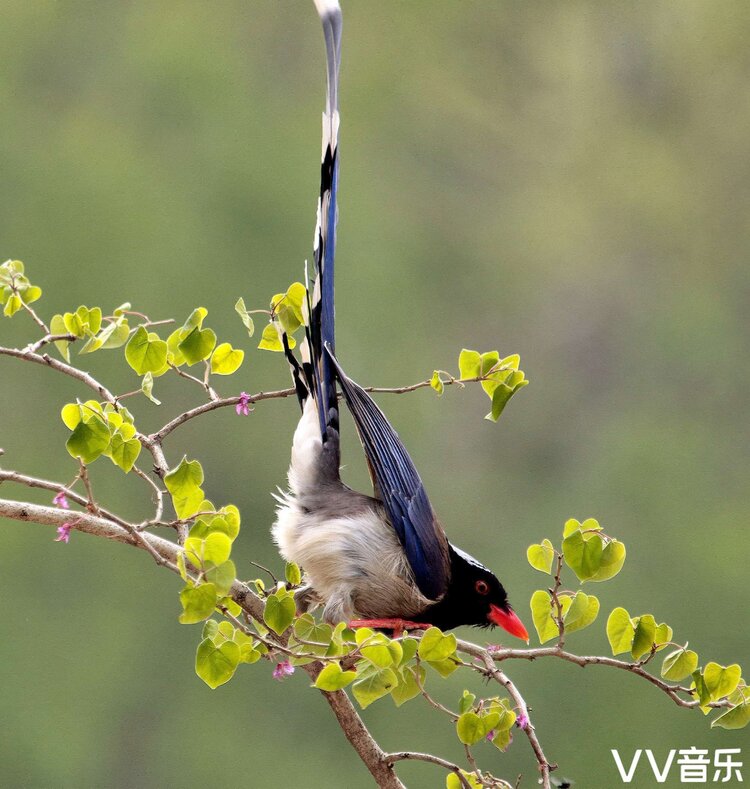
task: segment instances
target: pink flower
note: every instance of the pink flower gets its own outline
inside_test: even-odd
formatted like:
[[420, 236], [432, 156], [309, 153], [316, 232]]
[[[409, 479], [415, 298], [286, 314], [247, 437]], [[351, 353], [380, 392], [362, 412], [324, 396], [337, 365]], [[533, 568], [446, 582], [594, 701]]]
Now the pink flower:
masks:
[[516, 723], [521, 729], [526, 730], [530, 723], [528, 716], [522, 712], [517, 715]]
[[64, 490], [60, 490], [53, 499], [53, 503], [58, 507], [65, 509], [69, 509], [69, 504]]
[[249, 415], [250, 408], [249, 407], [250, 395], [245, 392], [241, 392], [239, 399], [239, 401], [236, 405], [236, 411], [237, 415], [245, 416]]
[[491, 730], [486, 736], [486, 740], [491, 743], [492, 742], [494, 738], [496, 733], [495, 730]]
[[288, 660], [286, 660], [277, 664], [273, 671], [273, 678], [280, 681], [294, 673], [295, 669]]
[[74, 523], [66, 522], [57, 528], [57, 533], [58, 535], [55, 539], [55, 541], [68, 543], [70, 538], [70, 532]]

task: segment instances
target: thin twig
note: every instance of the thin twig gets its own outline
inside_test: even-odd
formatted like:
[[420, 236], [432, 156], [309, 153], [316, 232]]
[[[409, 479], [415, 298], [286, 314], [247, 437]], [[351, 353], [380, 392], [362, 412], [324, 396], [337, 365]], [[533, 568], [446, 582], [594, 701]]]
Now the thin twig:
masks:
[[138, 476], [146, 481], [152, 488], [154, 492], [156, 508], [155, 516], [153, 520], [158, 523], [161, 522], [163, 515], [163, 491], [155, 481], [145, 472], [135, 465], [134, 464], [133, 470]]
[[[13, 471], [8, 471], [0, 470], [0, 485], [4, 482], [13, 482], [24, 485], [28, 487], [44, 489], [56, 492], [63, 491], [71, 499], [85, 508], [88, 504], [87, 498], [77, 493], [71, 489], [71, 485], [80, 477], [77, 476], [70, 485], [66, 485], [56, 482], [33, 477]], [[99, 507], [99, 512], [101, 516], [112, 522], [124, 527], [128, 523], [115, 514], [103, 508]]]
[[41, 329], [45, 335], [50, 335], [50, 329], [38, 315], [31, 306], [24, 301], [22, 297], [18, 294], [21, 301], [22, 305], [26, 311], [30, 314], [33, 319]]
[[72, 334], [48, 334], [35, 342], [30, 344], [24, 348], [25, 351], [36, 352], [45, 345], [51, 343], [61, 341], [73, 342], [78, 338]]
[[462, 786], [466, 789], [471, 789], [471, 786], [463, 774], [461, 768], [457, 765], [451, 762], [431, 754], [409, 751], [402, 751], [385, 754], [386, 761], [391, 764], [403, 760], [419, 760], [437, 765], [457, 775]]

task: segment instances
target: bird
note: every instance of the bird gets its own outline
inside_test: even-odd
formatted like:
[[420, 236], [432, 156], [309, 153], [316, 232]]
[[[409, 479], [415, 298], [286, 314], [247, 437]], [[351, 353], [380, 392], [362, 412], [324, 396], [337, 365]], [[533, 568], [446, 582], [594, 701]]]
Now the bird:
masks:
[[[299, 345], [301, 361], [293, 353], [289, 336], [280, 324], [277, 328], [302, 412], [293, 437], [287, 490], [276, 494], [278, 505], [272, 533], [283, 559], [304, 569], [304, 586], [297, 594], [299, 612], [321, 604], [323, 621], [398, 633], [433, 626], [445, 631], [461, 625], [499, 627], [528, 642], [528, 632], [509, 602], [505, 588], [491, 570], [449, 540], [430, 503], [423, 481], [399, 436], [370, 395], [347, 375], [336, 356], [334, 330], [334, 259], [337, 216], [339, 109], [338, 95], [342, 16], [338, 0], [314, 0], [323, 27], [327, 58], [327, 90], [323, 124], [321, 182], [313, 247], [313, 280], [311, 285], [307, 270], [303, 312], [304, 336]], [[360, 437], [373, 485], [373, 495], [357, 492], [343, 482], [340, 475], [339, 389]]]

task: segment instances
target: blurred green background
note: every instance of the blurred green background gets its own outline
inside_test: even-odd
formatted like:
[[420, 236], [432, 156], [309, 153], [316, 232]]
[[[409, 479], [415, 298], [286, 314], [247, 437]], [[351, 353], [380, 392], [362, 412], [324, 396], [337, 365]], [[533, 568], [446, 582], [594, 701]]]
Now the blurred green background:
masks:
[[[390, 2], [346, 4], [342, 84], [342, 158], [337, 291], [338, 351], [349, 372], [364, 384], [400, 385], [427, 378], [435, 367], [454, 369], [461, 346], [519, 354], [532, 385], [516, 397], [497, 426], [482, 420], [489, 403], [479, 389], [380, 398], [414, 457], [452, 539], [496, 569], [529, 624], [527, 600], [545, 581], [525, 563], [525, 547], [545, 536], [558, 540], [565, 518], [595, 516], [628, 546], [628, 560], [619, 578], [593, 590], [602, 600], [601, 621], [569, 641], [580, 652], [608, 654], [603, 621], [615, 604], [668, 621], [704, 660], [747, 661], [750, 431], [748, 390], [750, 193], [750, 5], [740, 1], [466, 3]], [[254, 351], [231, 307], [239, 295], [258, 308], [300, 275], [312, 247], [324, 78], [322, 37], [312, 2], [5, 0], [0, 35], [0, 222], [1, 258], [20, 258], [45, 293], [37, 307], [45, 317], [84, 303], [109, 310], [126, 299], [155, 318], [183, 318], [200, 303], [220, 337], [249, 350], [240, 374], [216, 383], [222, 395], [287, 385], [287, 367], [278, 355]], [[192, 672], [199, 629], [177, 624], [179, 582], [138, 552], [74, 533], [68, 546], [53, 543], [54, 530], [3, 521], [0, 541], [0, 785], [7, 787], [369, 787], [370, 779], [303, 674], [275, 683], [267, 663], [243, 668], [229, 685], [211, 693]], [[711, 731], [702, 715], [680, 710], [645, 682], [609, 670], [542, 662], [506, 666], [526, 695], [547, 753], [580, 788], [620, 786], [609, 749], [653, 748], [661, 762], [669, 748], [748, 746], [747, 732]], [[283, 484], [297, 411], [291, 400], [266, 402], [241, 421], [230, 409], [195, 421], [167, 439], [168, 458], [175, 464], [186, 450], [203, 462], [210, 498], [239, 505], [244, 521], [235, 556], [245, 576], [256, 577], [248, 559], [282, 567], [269, 537], [275, 485]], [[66, 482], [75, 473], [57, 411], [85, 390], [47, 370], [0, 358], [2, 466]], [[462, 759], [451, 725], [417, 701], [397, 712], [384, 699], [363, 714], [385, 749], [424, 749]], [[91, 471], [101, 502], [136, 518], [149, 510], [146, 488], [101, 459]], [[156, 383], [163, 406], [131, 400], [141, 430], [151, 430], [202, 398], [199, 389], [168, 375]], [[530, 748], [519, 738], [507, 754], [479, 747], [480, 761], [497, 774], [535, 786]], [[119, 352], [103, 352], [80, 362], [120, 393], [138, 385]], [[0, 320], [0, 344], [24, 344], [36, 334], [30, 319]], [[438, 767], [405, 765], [399, 771], [411, 788], [443, 786]], [[347, 423], [346, 478], [366, 489], [366, 473]], [[454, 706], [463, 681], [454, 677], [435, 692]], [[48, 503], [51, 497], [4, 484], [1, 493]], [[482, 641], [502, 634], [463, 630], [460, 635]], [[290, 753], [302, 764], [302, 778], [289, 774]], [[633, 786], [657, 785], [642, 768]]]

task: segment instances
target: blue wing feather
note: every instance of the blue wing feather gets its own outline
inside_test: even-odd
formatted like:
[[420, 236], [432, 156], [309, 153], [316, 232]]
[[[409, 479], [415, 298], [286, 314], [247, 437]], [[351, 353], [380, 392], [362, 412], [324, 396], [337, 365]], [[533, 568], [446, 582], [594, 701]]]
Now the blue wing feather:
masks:
[[448, 542], [443, 530], [436, 518], [422, 481], [405, 447], [383, 413], [368, 394], [345, 374], [337, 360], [329, 350], [329, 357], [336, 369], [346, 403], [352, 415], [366, 454], [376, 490], [386, 510], [389, 520], [401, 543], [419, 589], [428, 598], [437, 599], [445, 593], [449, 580]]

